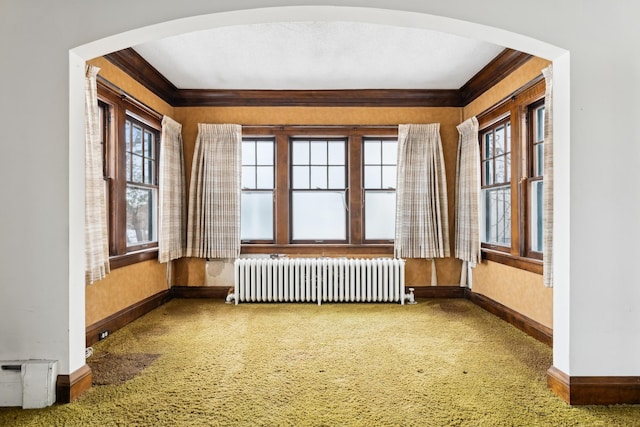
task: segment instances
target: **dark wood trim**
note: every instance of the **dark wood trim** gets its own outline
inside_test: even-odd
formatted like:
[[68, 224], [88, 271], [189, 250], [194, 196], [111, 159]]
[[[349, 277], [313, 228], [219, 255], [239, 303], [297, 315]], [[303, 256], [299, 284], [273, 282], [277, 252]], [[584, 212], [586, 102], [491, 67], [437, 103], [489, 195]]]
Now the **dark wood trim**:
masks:
[[110, 257], [110, 267], [112, 270], [140, 262], [156, 259], [158, 258], [158, 250], [156, 247], [155, 249], [131, 253], [123, 255], [114, 256]]
[[640, 404], [640, 376], [570, 376], [553, 366], [547, 371], [547, 385], [554, 393], [571, 405], [602, 405], [625, 404]]
[[533, 57], [532, 55], [506, 48], [459, 89], [463, 105], [467, 105], [499, 82]]
[[56, 403], [63, 404], [70, 403], [91, 387], [92, 381], [92, 372], [90, 367], [86, 364], [75, 371], [67, 375], [58, 375], [56, 382]]
[[353, 106], [364, 107], [459, 107], [463, 105], [458, 90], [402, 89], [368, 89], [346, 90], [224, 90], [202, 89], [179, 89], [174, 99], [173, 106], [178, 107], [209, 106], [219, 107], [240, 106], [304, 106], [327, 107], [349, 107]]
[[224, 299], [233, 287], [231, 286], [174, 286], [172, 289], [172, 298], [220, 298]]
[[90, 346], [99, 340], [98, 334], [103, 331], [108, 330], [110, 334], [123, 327], [167, 302], [172, 298], [172, 291], [166, 290], [146, 298], [99, 321], [91, 325], [86, 328], [86, 346]]
[[104, 56], [111, 62], [173, 107], [214, 106], [220, 107], [229, 106], [333, 106], [390, 107], [463, 107], [475, 99], [530, 59], [532, 55], [510, 49], [503, 51], [459, 89], [370, 89], [348, 90], [226, 90], [204, 89], [178, 89], [133, 49], [127, 48]]
[[381, 256], [393, 256], [393, 244], [366, 244], [361, 245], [339, 244], [285, 244], [281, 245], [263, 244], [242, 244], [241, 251], [242, 254], [275, 254], [273, 253], [295, 256], [366, 256], [370, 255]]
[[127, 48], [122, 50], [105, 55], [106, 59], [122, 70], [169, 104], [173, 105], [175, 95], [178, 89], [156, 69], [150, 64], [132, 48]]
[[507, 253], [497, 251], [493, 251], [483, 248], [481, 252], [482, 256], [482, 259], [499, 263], [523, 270], [542, 275], [543, 273], [543, 265], [542, 260], [522, 257]]
[[405, 292], [408, 293], [410, 287], [414, 289], [414, 294], [416, 298], [465, 298], [465, 288], [458, 286], [405, 286]]
[[536, 339], [550, 346], [553, 344], [553, 330], [550, 328], [506, 306], [483, 295], [474, 292], [465, 288], [465, 297], [472, 302], [487, 311], [491, 313]]

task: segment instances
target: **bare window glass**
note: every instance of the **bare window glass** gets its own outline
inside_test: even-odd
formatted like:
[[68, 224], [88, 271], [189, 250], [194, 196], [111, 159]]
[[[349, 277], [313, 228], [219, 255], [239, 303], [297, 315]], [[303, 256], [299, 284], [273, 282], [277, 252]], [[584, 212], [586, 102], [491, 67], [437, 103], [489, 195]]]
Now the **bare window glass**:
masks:
[[397, 151], [397, 138], [366, 138], [363, 143], [364, 218], [365, 224], [365, 240], [369, 241], [380, 240], [393, 240], [395, 236], [395, 195]]
[[241, 206], [241, 241], [274, 241], [274, 206], [273, 202], [275, 183], [275, 138], [243, 138], [242, 147], [242, 183]]

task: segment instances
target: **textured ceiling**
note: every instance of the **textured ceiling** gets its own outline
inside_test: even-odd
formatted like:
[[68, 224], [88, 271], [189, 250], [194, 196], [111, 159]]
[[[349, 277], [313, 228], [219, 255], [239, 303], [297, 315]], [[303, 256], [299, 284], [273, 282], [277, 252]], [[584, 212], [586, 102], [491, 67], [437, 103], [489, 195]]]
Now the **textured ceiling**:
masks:
[[179, 89], [450, 89], [458, 89], [504, 49], [500, 46], [430, 30], [351, 22], [288, 22], [232, 26], [195, 32], [138, 45], [134, 49]]

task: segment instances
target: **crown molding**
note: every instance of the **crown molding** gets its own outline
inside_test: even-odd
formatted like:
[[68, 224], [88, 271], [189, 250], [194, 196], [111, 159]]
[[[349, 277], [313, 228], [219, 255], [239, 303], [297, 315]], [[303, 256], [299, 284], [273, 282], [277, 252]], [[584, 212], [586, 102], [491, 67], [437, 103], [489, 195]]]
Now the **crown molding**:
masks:
[[175, 107], [214, 106], [218, 107], [237, 106], [339, 106], [346, 107], [355, 106], [378, 107], [463, 107], [500, 81], [532, 57], [531, 55], [510, 49], [505, 49], [480, 71], [459, 89], [441, 90], [417, 89], [374, 89], [352, 90], [228, 90], [206, 89], [180, 89], [176, 87], [132, 48], [128, 48], [106, 55], [105, 58], [121, 69], [169, 104]]

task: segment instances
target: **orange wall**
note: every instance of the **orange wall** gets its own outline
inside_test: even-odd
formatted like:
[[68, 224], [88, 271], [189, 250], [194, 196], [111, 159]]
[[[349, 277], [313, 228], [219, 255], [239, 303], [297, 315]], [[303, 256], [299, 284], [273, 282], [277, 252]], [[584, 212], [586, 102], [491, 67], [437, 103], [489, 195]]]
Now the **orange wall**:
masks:
[[[166, 272], [166, 265], [160, 264], [156, 259], [120, 268], [114, 270], [104, 279], [86, 287], [85, 299], [86, 303], [85, 320], [87, 327], [119, 311], [127, 308], [149, 297], [167, 289]], [[101, 57], [88, 62], [101, 68], [98, 74], [140, 101], [162, 114], [173, 116], [173, 108], [136, 81], [106, 60]]]
[[[450, 241], [453, 242], [454, 219], [454, 188], [458, 135], [456, 127], [462, 120], [462, 112], [460, 108], [429, 108], [425, 107], [403, 108], [381, 107], [176, 107], [175, 112], [175, 119], [183, 125], [183, 135], [185, 159], [189, 181], [190, 172], [198, 129], [198, 123], [232, 123], [246, 125], [284, 125], [293, 124], [316, 125], [396, 125], [404, 123], [440, 123], [440, 128], [447, 179], [447, 188], [449, 196], [449, 209]], [[205, 281], [203, 260], [189, 259], [179, 261], [176, 266], [176, 284], [187, 286], [203, 286]], [[423, 260], [408, 260], [406, 267], [407, 284], [411, 286], [430, 285], [431, 275], [431, 263]], [[452, 258], [437, 260], [436, 267], [439, 285], [459, 284], [460, 275], [460, 262]]]
[[[542, 275], [537, 274], [489, 261], [485, 261], [473, 270], [473, 291], [486, 296], [552, 329], [553, 323], [553, 293], [552, 289], [544, 287]], [[524, 64], [517, 70], [463, 109], [465, 119], [481, 113], [533, 79], [541, 74], [541, 70], [548, 66], [550, 62], [540, 58], [533, 58]]]

